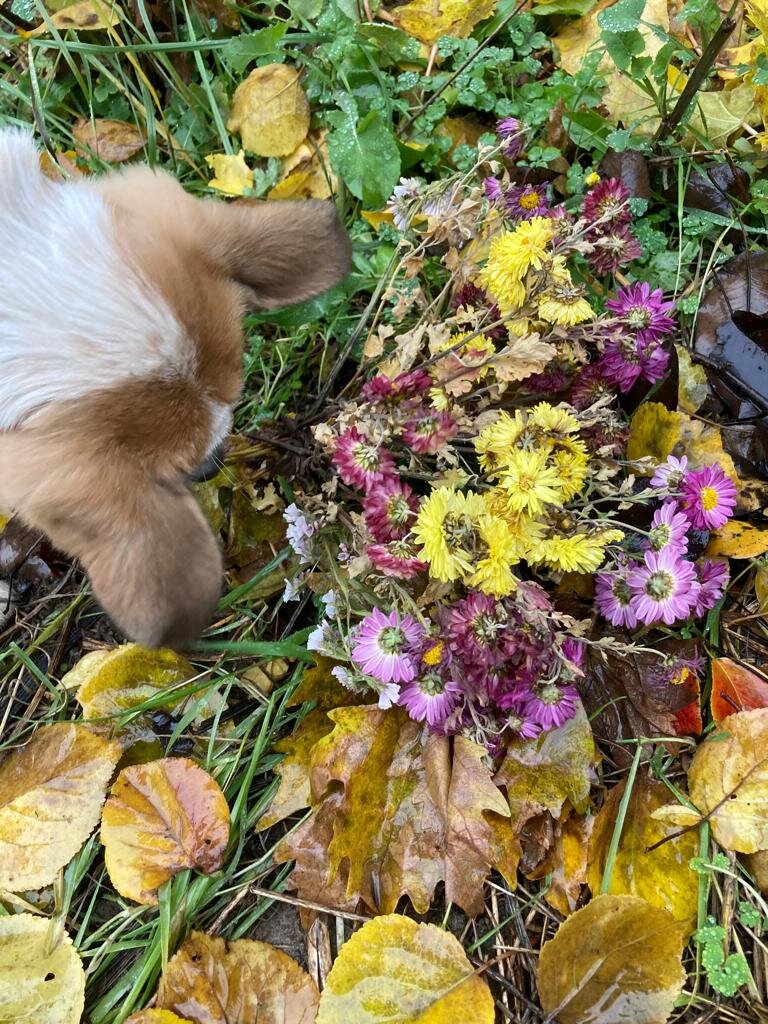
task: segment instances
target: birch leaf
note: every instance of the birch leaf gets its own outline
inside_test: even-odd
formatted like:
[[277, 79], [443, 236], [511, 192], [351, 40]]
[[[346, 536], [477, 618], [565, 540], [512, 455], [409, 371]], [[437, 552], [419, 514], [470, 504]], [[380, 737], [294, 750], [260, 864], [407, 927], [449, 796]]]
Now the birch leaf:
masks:
[[63, 931], [58, 933], [53, 948], [49, 949], [51, 922], [47, 919], [29, 913], [0, 917], [0, 1019], [4, 1022], [29, 1022], [33, 1024], [80, 1024], [84, 1003], [85, 976], [82, 964], [69, 936]]

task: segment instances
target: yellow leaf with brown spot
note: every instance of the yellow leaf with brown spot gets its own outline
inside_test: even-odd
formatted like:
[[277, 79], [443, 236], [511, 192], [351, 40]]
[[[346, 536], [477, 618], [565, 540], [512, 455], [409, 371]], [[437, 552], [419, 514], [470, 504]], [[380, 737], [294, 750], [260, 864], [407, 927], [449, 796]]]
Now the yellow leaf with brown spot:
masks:
[[104, 806], [102, 817], [101, 839], [105, 849], [105, 863], [112, 883], [121, 895], [140, 904], [155, 905], [159, 886], [182, 870], [193, 869], [205, 874], [211, 874], [220, 869], [229, 836], [229, 808], [220, 787], [208, 773], [188, 758], [165, 758], [145, 764], [128, 766], [121, 771]]
[[[698, 854], [698, 832], [690, 831], [678, 836], [677, 829], [652, 817], [652, 812], [668, 803], [669, 791], [664, 784], [640, 774], [633, 784], [619, 845], [612, 867], [609, 892], [615, 895], [640, 896], [651, 904], [668, 910], [683, 928], [686, 936], [690, 936], [696, 925], [698, 889], [698, 877], [689, 866], [689, 861]], [[625, 792], [625, 781], [623, 780], [608, 792], [595, 821], [589, 845], [588, 883], [594, 895], [600, 892], [608, 852], [615, 829], [619, 804]], [[653, 851], [647, 849], [661, 840], [666, 841]]]
[[726, 850], [749, 854], [768, 849], [768, 707], [733, 713], [723, 720], [715, 732], [697, 748], [688, 771], [689, 792], [691, 801], [703, 815], [707, 815], [715, 838]]
[[393, 22], [404, 31], [422, 42], [431, 46], [442, 36], [446, 35], [461, 38], [467, 38], [478, 23], [494, 15], [497, 0], [412, 0], [392, 11]]
[[738, 483], [738, 478], [733, 461], [723, 449], [721, 432], [719, 428], [695, 419], [682, 412], [672, 412], [659, 402], [645, 402], [637, 410], [631, 420], [627, 451], [628, 460], [637, 460], [652, 457], [659, 463], [664, 462], [670, 454], [678, 456], [684, 454], [688, 457], [689, 468], [695, 469], [716, 463]]
[[58, 872], [79, 850], [97, 824], [108, 784], [121, 753], [120, 744], [102, 738], [84, 726], [68, 723], [40, 726], [26, 745], [9, 753], [0, 765], [0, 888], [15, 892], [41, 888], [53, 882]]
[[[116, 717], [162, 694], [165, 698], [160, 706], [166, 708], [173, 708], [179, 699], [175, 694], [181, 683], [194, 677], [195, 671], [186, 659], [170, 649], [151, 650], [136, 644], [124, 644], [113, 649], [90, 652], [80, 659], [74, 667], [62, 677], [62, 686], [68, 690], [75, 690], [75, 698], [82, 707], [83, 717], [87, 720], [107, 719]], [[110, 728], [115, 722], [108, 722]]]
[[0, 1020], [9, 1024], [20, 1022], [31, 1024], [80, 1024], [84, 1006], [85, 976], [81, 960], [69, 936], [62, 928], [46, 918], [25, 913], [0, 916]]
[[583, 1024], [587, 1021], [615, 1024], [628, 1020], [635, 1024], [663, 1024], [668, 1020], [686, 978], [682, 962], [683, 939], [679, 926], [668, 912], [634, 896], [600, 895], [568, 918], [560, 927], [554, 937], [542, 945], [536, 985], [545, 1015], [559, 1024]]
[[300, 83], [297, 70], [284, 64], [271, 64], [254, 69], [245, 81], [238, 86], [233, 97], [227, 129], [239, 134], [245, 149], [260, 156], [286, 156], [292, 153], [306, 137], [310, 121], [310, 108]]
[[736, 521], [730, 521], [713, 533], [706, 550], [708, 556], [722, 556], [740, 559], [750, 559], [763, 554], [768, 551], [768, 527], [755, 526], [747, 523]]
[[252, 188], [254, 178], [253, 173], [246, 163], [244, 157], [244, 152], [241, 148], [237, 155], [231, 154], [210, 154], [205, 157], [206, 162], [213, 172], [213, 176], [209, 181], [209, 187], [227, 195], [238, 196], [244, 195], [245, 191]]
[[321, 998], [316, 1024], [460, 1024], [493, 1024], [495, 1017], [494, 1001], [487, 984], [475, 971], [458, 939], [449, 932], [430, 924], [420, 924], [404, 916], [392, 914], [368, 922], [343, 945], [328, 976]]
[[169, 962], [158, 987], [157, 1006], [180, 1014], [192, 1024], [314, 1024], [319, 1000], [317, 988], [310, 976], [287, 954], [265, 943], [247, 939], [227, 940], [193, 931]]
[[298, 146], [296, 150], [282, 161], [281, 181], [266, 195], [268, 200], [285, 199], [327, 199], [338, 189], [338, 180], [331, 167], [326, 140], [326, 134], [324, 130], [315, 136], [310, 135]]
[[[124, 15], [117, 3], [109, 3], [104, 0], [78, 0], [78, 2], [65, 7], [50, 16], [50, 23], [58, 30], [96, 31], [117, 25], [123, 19]], [[46, 34], [49, 30], [48, 24], [44, 22], [32, 31], [24, 34], [28, 37], [36, 37]]]
[[97, 118], [93, 120], [81, 117], [75, 124], [72, 131], [78, 152], [82, 155], [93, 155], [108, 163], [117, 163], [130, 159], [143, 149], [145, 141], [144, 137], [136, 125], [117, 120]]
[[152, 1008], [154, 1009], [141, 1010], [127, 1018], [124, 1024], [189, 1024], [189, 1018], [182, 1018], [169, 1010]]

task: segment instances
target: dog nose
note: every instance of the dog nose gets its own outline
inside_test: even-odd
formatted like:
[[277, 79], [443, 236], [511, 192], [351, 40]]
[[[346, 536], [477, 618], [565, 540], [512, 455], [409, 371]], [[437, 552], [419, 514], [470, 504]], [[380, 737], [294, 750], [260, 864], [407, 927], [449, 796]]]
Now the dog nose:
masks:
[[220, 470], [225, 456], [226, 451], [225, 444], [221, 442], [212, 450], [201, 464], [190, 474], [188, 478], [190, 482], [195, 483], [204, 482], [215, 477]]

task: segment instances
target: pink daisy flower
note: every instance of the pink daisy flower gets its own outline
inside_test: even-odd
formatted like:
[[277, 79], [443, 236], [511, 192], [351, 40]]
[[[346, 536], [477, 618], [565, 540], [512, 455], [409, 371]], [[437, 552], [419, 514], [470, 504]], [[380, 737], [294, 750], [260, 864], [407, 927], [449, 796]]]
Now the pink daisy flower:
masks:
[[504, 202], [505, 208], [510, 218], [517, 220], [528, 220], [538, 216], [546, 216], [549, 211], [549, 206], [545, 187], [537, 187], [528, 184], [520, 186], [514, 186], [508, 190], [504, 196]]
[[651, 487], [658, 488], [664, 488], [674, 492], [679, 490], [686, 474], [688, 462], [687, 456], [683, 455], [680, 459], [670, 455], [664, 463], [657, 467], [650, 481]]
[[535, 688], [525, 704], [526, 713], [531, 719], [539, 724], [546, 730], [556, 728], [560, 726], [575, 715], [579, 698], [577, 690], [569, 684], [564, 685], [552, 682], [548, 682]]
[[616, 298], [606, 301], [606, 308], [614, 312], [624, 325], [633, 331], [638, 342], [645, 343], [658, 341], [662, 336], [674, 332], [677, 322], [667, 314], [675, 307], [673, 302], [664, 302], [661, 289], [652, 290], [646, 282], [630, 285], [627, 289], [618, 289]]
[[390, 476], [374, 486], [363, 500], [364, 517], [366, 525], [377, 542], [382, 543], [401, 538], [407, 534], [418, 506], [417, 500], [412, 489], [397, 476]]
[[690, 529], [690, 524], [687, 517], [679, 508], [675, 501], [667, 501], [654, 514], [649, 533], [648, 544], [651, 550], [657, 552], [668, 549], [683, 555], [687, 550], [688, 546], [688, 533]]
[[411, 579], [428, 569], [427, 563], [418, 558], [413, 547], [406, 539], [396, 539], [386, 543], [375, 544], [369, 546], [366, 552], [374, 567], [385, 576], [403, 580]]
[[421, 414], [406, 422], [401, 430], [401, 439], [416, 453], [434, 454], [449, 440], [455, 436], [458, 431], [458, 425], [447, 412], [431, 411], [424, 410]]
[[431, 377], [424, 371], [416, 370], [407, 373], [403, 373], [393, 378], [380, 374], [372, 378], [363, 385], [362, 390], [363, 398], [372, 403], [395, 404], [405, 399], [422, 397], [432, 385]]
[[623, 558], [615, 570], [597, 573], [595, 580], [595, 601], [602, 615], [615, 626], [633, 629], [637, 626], [638, 620], [631, 603], [632, 597], [632, 592], [629, 585], [629, 578], [633, 565]]
[[395, 464], [391, 453], [384, 447], [372, 444], [366, 437], [355, 428], [351, 427], [344, 431], [338, 439], [332, 459], [343, 481], [351, 486], [363, 490], [367, 490], [395, 473]]
[[683, 509], [694, 529], [712, 530], [720, 528], [732, 517], [736, 502], [736, 486], [717, 463], [689, 473], [684, 478], [682, 491]]
[[525, 129], [519, 120], [513, 117], [509, 117], [501, 119], [497, 122], [496, 129], [497, 135], [503, 146], [502, 153], [510, 160], [515, 160], [520, 155], [523, 145], [523, 136]]
[[473, 592], [448, 608], [445, 616], [444, 625], [447, 641], [453, 651], [467, 664], [482, 669], [499, 664], [503, 658], [503, 644], [510, 617], [502, 604], [487, 594]]
[[611, 178], [599, 182], [586, 193], [580, 213], [590, 224], [599, 221], [603, 225], [617, 225], [628, 224], [632, 219], [628, 204], [630, 193], [620, 180], [615, 178]]
[[662, 621], [668, 625], [687, 618], [699, 597], [700, 587], [693, 563], [681, 558], [677, 552], [667, 548], [659, 552], [647, 551], [644, 557], [644, 564], [635, 568], [629, 575], [629, 586], [632, 593], [631, 607], [639, 621], [649, 625]]
[[417, 721], [426, 721], [432, 728], [439, 728], [444, 725], [449, 716], [458, 704], [462, 692], [460, 686], [452, 680], [444, 680], [436, 670], [422, 675], [401, 688], [398, 703], [406, 709], [410, 717]]
[[705, 559], [695, 565], [701, 590], [693, 610], [693, 616], [697, 618], [702, 616], [712, 609], [722, 597], [729, 580], [729, 571], [726, 563], [709, 559]]
[[642, 256], [643, 251], [638, 241], [625, 225], [621, 225], [591, 240], [595, 247], [586, 257], [591, 269], [597, 274], [602, 276], [616, 271]]
[[416, 677], [417, 665], [415, 651], [422, 639], [423, 631], [420, 625], [409, 615], [402, 617], [394, 610], [386, 615], [379, 609], [375, 609], [361, 623], [357, 630], [352, 651], [352, 661], [365, 673], [384, 683], [395, 682], [408, 682]]

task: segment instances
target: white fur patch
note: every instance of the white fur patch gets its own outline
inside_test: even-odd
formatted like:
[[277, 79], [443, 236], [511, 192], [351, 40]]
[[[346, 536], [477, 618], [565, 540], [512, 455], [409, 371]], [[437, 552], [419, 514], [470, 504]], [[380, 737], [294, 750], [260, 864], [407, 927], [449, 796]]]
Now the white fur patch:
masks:
[[40, 171], [38, 154], [29, 133], [15, 129], [0, 130], [0, 430], [11, 429], [49, 403], [81, 397], [95, 390], [111, 387], [132, 378], [159, 374], [165, 376], [193, 372], [193, 351], [170, 307], [120, 252], [115, 241], [110, 213], [104, 201], [85, 181], [51, 182]]

